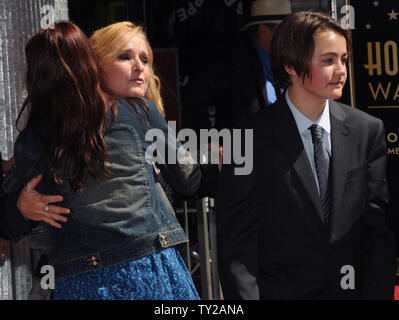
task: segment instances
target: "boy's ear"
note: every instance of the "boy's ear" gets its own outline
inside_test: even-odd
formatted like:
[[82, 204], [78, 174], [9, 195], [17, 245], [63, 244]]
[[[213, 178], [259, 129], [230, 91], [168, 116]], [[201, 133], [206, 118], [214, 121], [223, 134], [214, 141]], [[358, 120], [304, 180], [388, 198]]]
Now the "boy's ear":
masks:
[[293, 77], [297, 76], [295, 69], [291, 66], [285, 65], [284, 67], [286, 72], [291, 76]]

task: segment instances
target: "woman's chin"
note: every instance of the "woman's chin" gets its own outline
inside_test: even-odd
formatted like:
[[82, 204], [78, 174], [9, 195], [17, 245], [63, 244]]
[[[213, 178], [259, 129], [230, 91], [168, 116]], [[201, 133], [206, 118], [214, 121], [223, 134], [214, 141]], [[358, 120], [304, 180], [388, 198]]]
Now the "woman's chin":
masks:
[[130, 98], [143, 98], [144, 96], [144, 92], [145, 91], [136, 89], [131, 91], [130, 90], [129, 97]]

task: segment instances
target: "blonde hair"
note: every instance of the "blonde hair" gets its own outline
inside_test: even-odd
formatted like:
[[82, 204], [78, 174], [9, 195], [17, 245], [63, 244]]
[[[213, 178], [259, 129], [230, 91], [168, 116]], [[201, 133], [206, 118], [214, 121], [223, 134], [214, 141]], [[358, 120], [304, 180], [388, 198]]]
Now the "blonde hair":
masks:
[[149, 62], [150, 78], [148, 87], [144, 96], [144, 98], [150, 100], [154, 103], [161, 114], [165, 117], [163, 102], [160, 91], [161, 91], [161, 83], [160, 79], [156, 74], [153, 67], [153, 52], [145, 32], [142, 27], [128, 21], [125, 21], [112, 24], [97, 30], [93, 33], [89, 39], [90, 44], [94, 52], [97, 63], [101, 69], [106, 63], [115, 59], [122, 48], [126, 45], [128, 41], [117, 47], [116, 44], [121, 41], [122, 36], [127, 33], [130, 33], [132, 39], [135, 35], [139, 34], [143, 37], [147, 46], [149, 57]]

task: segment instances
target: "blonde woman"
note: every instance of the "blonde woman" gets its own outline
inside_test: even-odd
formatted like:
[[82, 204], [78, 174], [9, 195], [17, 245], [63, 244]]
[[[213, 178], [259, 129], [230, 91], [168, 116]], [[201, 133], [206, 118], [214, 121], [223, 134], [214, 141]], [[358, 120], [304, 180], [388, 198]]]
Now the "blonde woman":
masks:
[[[161, 83], [159, 78], [154, 71], [153, 64], [153, 52], [146, 35], [141, 26], [135, 25], [134, 23], [125, 21], [112, 24], [96, 31], [92, 35], [89, 40], [98, 64], [102, 71], [102, 81], [103, 87], [107, 92], [111, 99], [120, 98], [144, 98], [153, 102], [162, 116], [166, 116], [160, 92], [161, 87]], [[139, 74], [131, 70], [133, 68], [139, 68], [142, 67], [143, 71], [140, 75], [141, 79], [132, 79]]]

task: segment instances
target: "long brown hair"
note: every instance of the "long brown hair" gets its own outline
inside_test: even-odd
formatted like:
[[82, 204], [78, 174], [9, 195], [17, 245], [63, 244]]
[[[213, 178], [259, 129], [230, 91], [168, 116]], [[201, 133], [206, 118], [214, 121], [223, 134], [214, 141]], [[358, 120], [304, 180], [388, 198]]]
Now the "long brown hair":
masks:
[[[68, 21], [56, 22], [54, 28], [43, 29], [31, 37], [25, 48], [27, 63], [27, 71], [26, 82], [27, 96], [17, 120], [17, 125], [23, 111], [28, 108], [29, 113], [26, 126], [30, 126], [39, 137], [45, 147], [45, 155], [49, 159], [53, 176], [57, 184], [61, 184], [68, 179], [75, 191], [81, 191], [83, 187], [83, 179], [86, 171], [93, 176], [99, 175], [99, 169], [106, 177], [111, 174], [105, 166], [108, 157], [106, 145], [102, 132], [107, 109], [105, 94], [101, 91], [98, 68], [93, 53], [86, 36], [76, 25]], [[46, 130], [42, 130], [45, 125]]]

